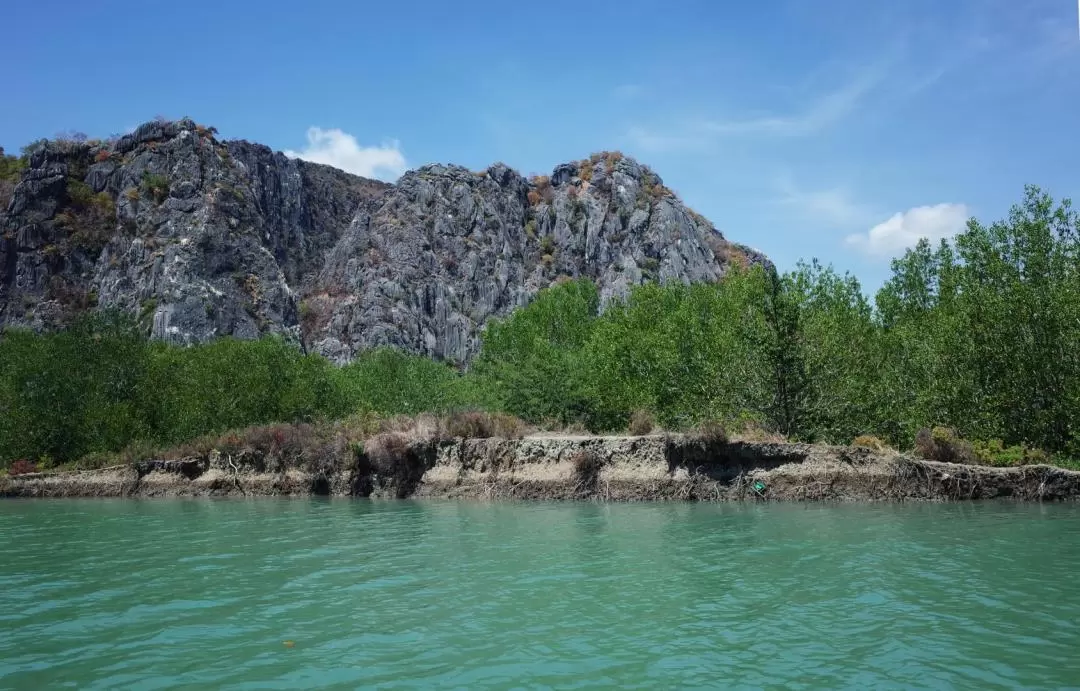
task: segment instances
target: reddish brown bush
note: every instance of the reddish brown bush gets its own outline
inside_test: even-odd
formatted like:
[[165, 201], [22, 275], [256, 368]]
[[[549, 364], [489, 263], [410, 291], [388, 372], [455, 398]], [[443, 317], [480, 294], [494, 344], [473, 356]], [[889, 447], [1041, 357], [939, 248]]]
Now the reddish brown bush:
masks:
[[918, 430], [915, 441], [915, 454], [925, 459], [951, 463], [965, 463], [969, 464], [979, 462], [971, 443], [961, 438], [954, 429], [945, 427], [935, 427], [931, 430], [926, 428]]
[[36, 463], [25, 459], [18, 459], [11, 464], [8, 470], [9, 476], [14, 476], [35, 473], [39, 472]]

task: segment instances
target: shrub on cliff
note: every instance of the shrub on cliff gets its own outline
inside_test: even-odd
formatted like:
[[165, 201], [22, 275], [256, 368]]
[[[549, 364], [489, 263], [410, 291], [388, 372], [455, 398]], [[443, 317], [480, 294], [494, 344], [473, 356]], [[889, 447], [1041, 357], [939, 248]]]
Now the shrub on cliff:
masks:
[[25, 156], [16, 156], [6, 154], [3, 147], [0, 147], [0, 180], [18, 181], [21, 177], [21, 173], [27, 164], [27, 160]]
[[163, 202], [168, 196], [170, 192], [170, 186], [168, 177], [160, 174], [145, 173], [141, 180], [140, 188], [146, 195], [152, 197], [158, 205]]

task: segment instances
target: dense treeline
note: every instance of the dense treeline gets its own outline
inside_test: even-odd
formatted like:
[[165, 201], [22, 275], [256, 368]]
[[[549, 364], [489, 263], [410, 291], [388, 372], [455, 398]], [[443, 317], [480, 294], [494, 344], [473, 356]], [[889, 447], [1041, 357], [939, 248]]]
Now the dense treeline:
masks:
[[667, 427], [680, 428], [708, 418], [729, 421], [748, 418], [785, 434], [810, 441], [848, 442], [859, 434], [872, 433], [909, 449], [921, 427], [948, 426], [969, 439], [1039, 448], [1076, 457], [1080, 452], [1080, 224], [1068, 201], [1056, 205], [1049, 196], [1030, 186], [1023, 203], [1013, 208], [1008, 219], [987, 226], [972, 219], [964, 232], [934, 248], [925, 240], [892, 264], [892, 276], [870, 302], [856, 279], [813, 261], [779, 277], [758, 270], [731, 274], [720, 285], [645, 286], [598, 317], [595, 291], [585, 282], [560, 286], [500, 324], [490, 326], [475, 372], [512, 385], [494, 388], [502, 408], [531, 419], [555, 414], [565, 421], [581, 419], [593, 429], [620, 428], [634, 409], [647, 408]]
[[541, 293], [529, 306], [486, 328], [482, 352], [466, 375], [441, 364], [382, 348], [340, 368], [276, 339], [247, 342], [227, 339], [189, 349], [147, 341], [132, 322], [113, 314], [91, 314], [63, 332], [41, 335], [11, 329], [0, 340], [0, 464], [17, 459], [68, 461], [92, 452], [116, 451], [137, 440], [170, 445], [207, 433], [268, 422], [332, 419], [363, 411], [386, 415], [473, 408], [504, 410], [536, 423], [581, 424], [594, 431], [624, 430], [634, 411], [648, 411], [667, 429], [681, 429], [712, 420], [734, 425], [751, 422], [797, 439], [847, 443], [860, 434], [875, 434], [899, 447], [910, 448], [920, 428], [942, 425], [991, 448], [1036, 447], [1061, 455], [1080, 456], [1080, 223], [1067, 202], [1056, 204], [1034, 187], [1006, 220], [988, 226], [972, 220], [962, 234], [933, 248], [924, 241], [892, 264], [892, 276], [871, 302], [855, 279], [812, 261], [780, 276], [759, 269], [734, 271], [717, 285], [645, 285], [602, 313], [596, 287], [588, 281], [569, 281]]
[[43, 466], [77, 459], [89, 453], [118, 451], [135, 441], [164, 445], [177, 444], [205, 434], [276, 421], [303, 422], [340, 418], [360, 410], [386, 415], [475, 407], [481, 400], [467, 390], [472, 380], [437, 362], [385, 349], [371, 351], [346, 367], [335, 367], [322, 357], [302, 354], [295, 346], [273, 337], [250, 342], [229, 338], [186, 349], [149, 341], [133, 321], [118, 314], [98, 313], [85, 316], [66, 330], [45, 335], [10, 329], [0, 342], [0, 467], [16, 459], [31, 459]]

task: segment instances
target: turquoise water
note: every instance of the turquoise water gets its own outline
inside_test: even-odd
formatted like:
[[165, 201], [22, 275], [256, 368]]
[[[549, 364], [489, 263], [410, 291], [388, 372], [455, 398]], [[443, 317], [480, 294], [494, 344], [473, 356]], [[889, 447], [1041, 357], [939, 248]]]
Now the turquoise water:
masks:
[[1080, 685], [1080, 506], [1041, 505], [696, 505], [508, 504], [286, 500], [0, 501], [0, 689], [543, 688], [761, 688], [1057, 688]]

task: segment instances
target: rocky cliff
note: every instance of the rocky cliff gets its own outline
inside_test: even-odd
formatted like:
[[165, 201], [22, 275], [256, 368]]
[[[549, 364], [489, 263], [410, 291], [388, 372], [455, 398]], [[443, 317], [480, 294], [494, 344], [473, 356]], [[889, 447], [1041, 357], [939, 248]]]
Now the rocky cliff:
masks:
[[245, 141], [218, 141], [214, 130], [186, 120], [146, 123], [130, 134], [108, 142], [41, 141], [28, 147], [19, 172], [0, 191], [0, 325], [56, 326], [82, 310], [112, 306], [136, 315], [154, 337], [188, 345], [228, 334], [246, 339], [277, 332], [342, 363], [369, 346], [388, 345], [461, 363], [476, 352], [483, 323], [526, 303], [538, 290], [565, 277], [592, 277], [606, 302], [644, 281], [714, 281], [734, 263], [768, 263], [764, 257], [726, 240], [708, 221], [685, 206], [650, 169], [615, 152], [556, 167], [552, 175], [526, 179], [501, 163], [478, 173], [456, 166], [430, 165], [405, 174], [394, 186], [361, 178], [328, 167], [289, 158]]

